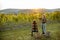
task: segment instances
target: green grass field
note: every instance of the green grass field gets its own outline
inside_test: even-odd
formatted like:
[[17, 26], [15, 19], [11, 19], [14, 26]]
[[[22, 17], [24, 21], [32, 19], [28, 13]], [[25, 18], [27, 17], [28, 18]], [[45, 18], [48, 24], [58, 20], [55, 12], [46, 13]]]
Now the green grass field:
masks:
[[[32, 37], [31, 36], [31, 27], [30, 26], [28, 27], [24, 27], [17, 29], [13, 30], [5, 31], [0, 32], [1, 36], [0, 34], [0, 39], [3, 40], [36, 40]], [[60, 40], [60, 23], [54, 23], [52, 24], [47, 24], [46, 30], [50, 32], [51, 33], [50, 38], [43, 38], [43, 37], [39, 40]], [[38, 26], [40, 34], [41, 34], [41, 30], [42, 32], [41, 27], [41, 26]]]

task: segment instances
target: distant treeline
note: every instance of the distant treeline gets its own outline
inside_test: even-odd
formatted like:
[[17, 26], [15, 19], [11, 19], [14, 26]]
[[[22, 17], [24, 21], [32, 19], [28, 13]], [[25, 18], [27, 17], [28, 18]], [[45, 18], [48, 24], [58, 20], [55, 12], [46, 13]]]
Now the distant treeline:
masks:
[[[16, 23], [27, 22], [32, 22], [34, 19], [38, 21], [39, 19], [40, 17], [41, 19], [42, 13], [38, 12], [34, 13], [36, 12], [26, 13], [20, 13], [20, 12], [17, 14], [12, 14], [14, 13], [8, 14], [0, 14], [0, 24], [2, 24], [6, 22], [12, 22]], [[49, 20], [47, 21], [51, 20], [49, 21], [55, 21], [60, 22], [60, 11], [56, 11], [49, 13], [50, 12], [45, 12], [46, 16], [46, 18]]]

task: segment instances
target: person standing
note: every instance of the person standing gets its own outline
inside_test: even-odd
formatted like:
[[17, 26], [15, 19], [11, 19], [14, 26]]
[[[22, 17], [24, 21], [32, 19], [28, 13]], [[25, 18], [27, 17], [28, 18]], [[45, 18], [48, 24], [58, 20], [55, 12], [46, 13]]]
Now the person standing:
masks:
[[33, 23], [32, 28], [31, 36], [33, 36], [33, 32], [38, 33], [38, 29], [36, 21], [33, 21], [32, 25]]
[[47, 22], [45, 14], [43, 14], [41, 19], [42, 27], [42, 34], [46, 34], [46, 20]]

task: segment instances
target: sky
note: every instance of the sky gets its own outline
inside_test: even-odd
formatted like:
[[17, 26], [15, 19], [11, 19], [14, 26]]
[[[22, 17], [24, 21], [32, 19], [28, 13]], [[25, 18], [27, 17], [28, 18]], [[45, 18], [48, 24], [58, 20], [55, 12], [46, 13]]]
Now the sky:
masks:
[[51, 9], [60, 8], [60, 0], [0, 0], [0, 10], [5, 9], [11, 8], [16, 9], [35, 9], [42, 8]]

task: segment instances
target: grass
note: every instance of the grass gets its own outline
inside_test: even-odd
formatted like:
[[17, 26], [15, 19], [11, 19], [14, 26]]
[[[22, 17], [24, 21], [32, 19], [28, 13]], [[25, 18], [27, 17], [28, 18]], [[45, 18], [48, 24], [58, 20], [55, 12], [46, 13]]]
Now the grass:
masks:
[[[28, 27], [23, 27], [19, 29], [13, 30], [9, 30], [0, 32], [1, 36], [0, 34], [0, 39], [3, 40], [34, 40], [33, 36], [32, 38], [31, 35], [31, 27], [30, 26]], [[60, 31], [59, 33], [60, 29], [60, 23], [55, 23], [51, 24], [47, 24], [46, 30], [49, 31], [50, 31], [51, 35], [50, 36], [52, 37], [48, 38], [43, 38], [40, 40], [60, 40]], [[40, 34], [41, 32], [42, 31], [40, 26], [38, 26], [39, 30]]]

